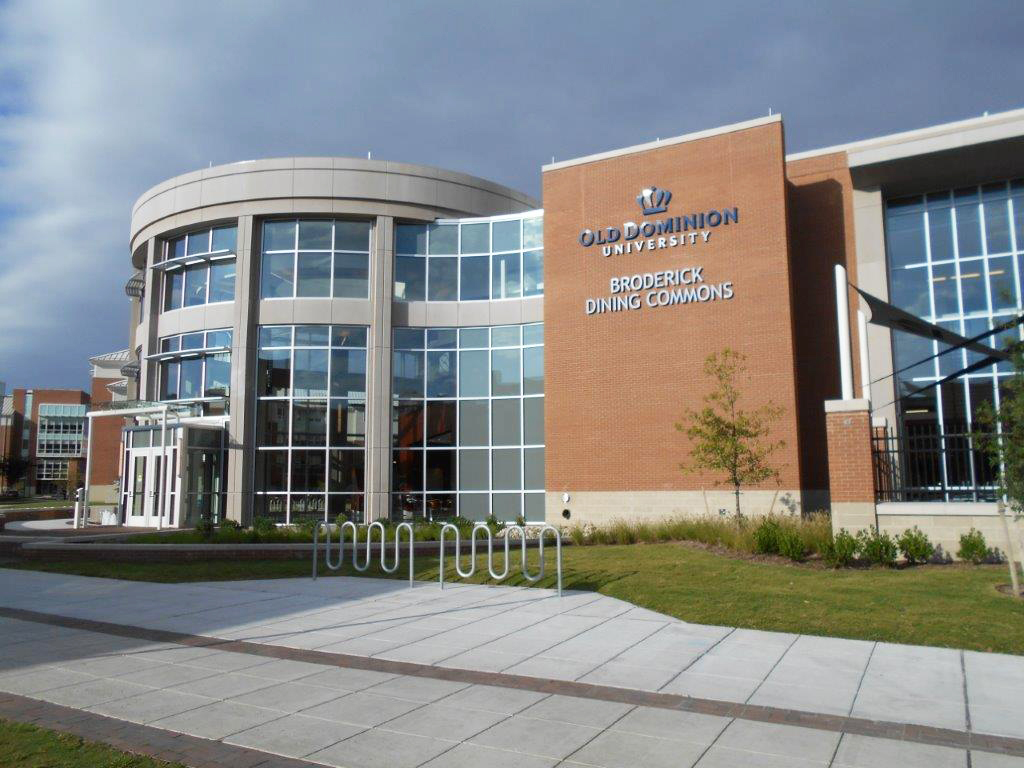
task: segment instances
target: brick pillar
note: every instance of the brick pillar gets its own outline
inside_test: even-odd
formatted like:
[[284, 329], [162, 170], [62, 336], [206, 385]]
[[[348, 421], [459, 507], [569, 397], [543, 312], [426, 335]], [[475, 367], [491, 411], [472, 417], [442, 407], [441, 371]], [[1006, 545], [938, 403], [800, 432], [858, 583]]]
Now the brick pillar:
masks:
[[877, 526], [875, 503], [875, 485], [872, 455], [870, 401], [863, 399], [833, 400], [825, 402], [832, 528], [834, 533], [843, 527], [852, 532]]

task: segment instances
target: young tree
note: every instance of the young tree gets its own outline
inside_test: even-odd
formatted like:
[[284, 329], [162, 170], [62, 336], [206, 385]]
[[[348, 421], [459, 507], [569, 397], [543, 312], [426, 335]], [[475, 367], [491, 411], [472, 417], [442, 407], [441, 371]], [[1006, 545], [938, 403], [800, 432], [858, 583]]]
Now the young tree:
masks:
[[983, 402], [976, 411], [975, 420], [977, 427], [974, 438], [987, 457], [999, 480], [1001, 492], [1006, 495], [1009, 507], [1018, 519], [1024, 514], [1024, 343], [1017, 343], [1012, 348], [1013, 374], [1000, 380], [1000, 404], [998, 410], [989, 402]]
[[771, 455], [784, 445], [784, 441], [771, 441], [768, 437], [772, 424], [782, 415], [782, 409], [770, 402], [752, 410], [745, 410], [739, 407], [740, 393], [737, 383], [746, 369], [744, 355], [728, 348], [705, 359], [703, 368], [705, 374], [714, 384], [712, 391], [704, 397], [704, 406], [700, 411], [687, 410], [683, 421], [675, 425], [677, 430], [684, 433], [691, 441], [691, 465], [680, 464], [684, 472], [707, 470], [723, 473], [735, 492], [736, 516], [741, 518], [740, 493], [742, 487], [778, 477], [778, 471], [769, 462]]
[[0, 457], [0, 476], [4, 477], [6, 487], [14, 487], [24, 477], [28, 467], [28, 462], [20, 456], [14, 455]]

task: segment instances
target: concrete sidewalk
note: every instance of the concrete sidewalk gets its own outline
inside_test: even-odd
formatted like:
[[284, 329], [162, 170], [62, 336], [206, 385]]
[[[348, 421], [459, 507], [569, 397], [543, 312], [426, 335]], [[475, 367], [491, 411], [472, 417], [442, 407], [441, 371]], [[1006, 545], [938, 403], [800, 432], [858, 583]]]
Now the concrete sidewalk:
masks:
[[[163, 585], [1, 570], [3, 607], [269, 645], [559, 681], [570, 681], [843, 717], [913, 724], [1024, 739], [1024, 722], [1014, 710], [1024, 681], [1023, 657], [692, 625], [593, 593], [568, 593], [560, 599], [549, 591], [508, 587], [416, 585], [389, 580], [340, 578]], [[455, 762], [457, 755], [487, 746], [503, 753], [486, 757], [500, 765], [504, 753], [593, 765], [727, 765], [755, 763], [715, 757], [724, 749], [775, 757], [755, 764], [876, 765], [921, 758], [931, 765], [966, 765], [966, 750], [694, 713], [670, 711], [586, 698], [319, 666], [201, 648], [176, 648], [77, 630], [6, 620], [0, 626], [5, 647], [22, 651], [9, 656], [0, 689], [125, 718], [149, 716], [153, 725], [220, 740], [268, 738], [278, 746], [267, 751], [296, 756], [316, 738], [288, 751], [281, 745], [300, 732], [323, 739], [357, 729], [344, 738], [346, 759], [311, 749], [300, 756], [334, 765], [373, 765], [370, 747], [361, 762], [352, 758], [350, 738], [398, 750], [401, 737], [372, 735], [375, 730], [446, 742], [445, 764], [479, 764], [476, 758]], [[973, 765], [1024, 765], [1024, 760], [974, 751]], [[410, 750], [422, 765], [440, 745], [410, 739]], [[645, 750], [666, 750], [672, 760], [636, 759]], [[271, 725], [287, 717], [299, 718], [286, 727]]]

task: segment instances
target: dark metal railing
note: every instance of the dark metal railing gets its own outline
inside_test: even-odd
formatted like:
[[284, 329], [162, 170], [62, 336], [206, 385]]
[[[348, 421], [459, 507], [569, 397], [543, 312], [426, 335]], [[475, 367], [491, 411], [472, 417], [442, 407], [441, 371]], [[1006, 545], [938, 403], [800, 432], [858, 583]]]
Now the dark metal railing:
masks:
[[944, 431], [937, 424], [905, 422], [899, 432], [886, 428], [876, 428], [871, 438], [875, 479], [876, 502], [942, 501], [995, 501], [997, 494], [997, 474], [991, 466], [988, 456], [981, 450], [975, 435], [965, 429]]

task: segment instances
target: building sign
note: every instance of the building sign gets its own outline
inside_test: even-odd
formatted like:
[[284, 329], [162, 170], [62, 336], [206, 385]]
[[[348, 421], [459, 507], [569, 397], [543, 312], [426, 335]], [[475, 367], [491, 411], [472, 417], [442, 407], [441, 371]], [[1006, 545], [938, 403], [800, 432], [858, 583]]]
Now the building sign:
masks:
[[[715, 228], [740, 222], [738, 207], [733, 206], [724, 208], [637, 222], [625, 221], [621, 227], [611, 226], [595, 229], [584, 229], [577, 239], [584, 248], [599, 245], [604, 256], [620, 255], [708, 243]], [[643, 215], [648, 216], [667, 212], [672, 196], [671, 192], [652, 186], [641, 191], [636, 199]]]
[[[609, 296], [585, 299], [585, 313], [589, 315], [731, 300], [734, 295], [733, 283], [729, 281], [713, 281], [706, 279], [704, 266], [684, 266], [676, 268], [609, 278]], [[715, 228], [739, 223], [738, 206], [645, 221], [640, 222], [626, 221], [621, 228], [610, 226], [596, 230], [584, 229], [579, 236], [579, 243], [586, 248], [600, 244], [604, 256], [635, 253], [708, 243]], [[641, 191], [636, 200], [645, 217], [667, 212], [672, 196], [671, 192], [652, 186]]]

